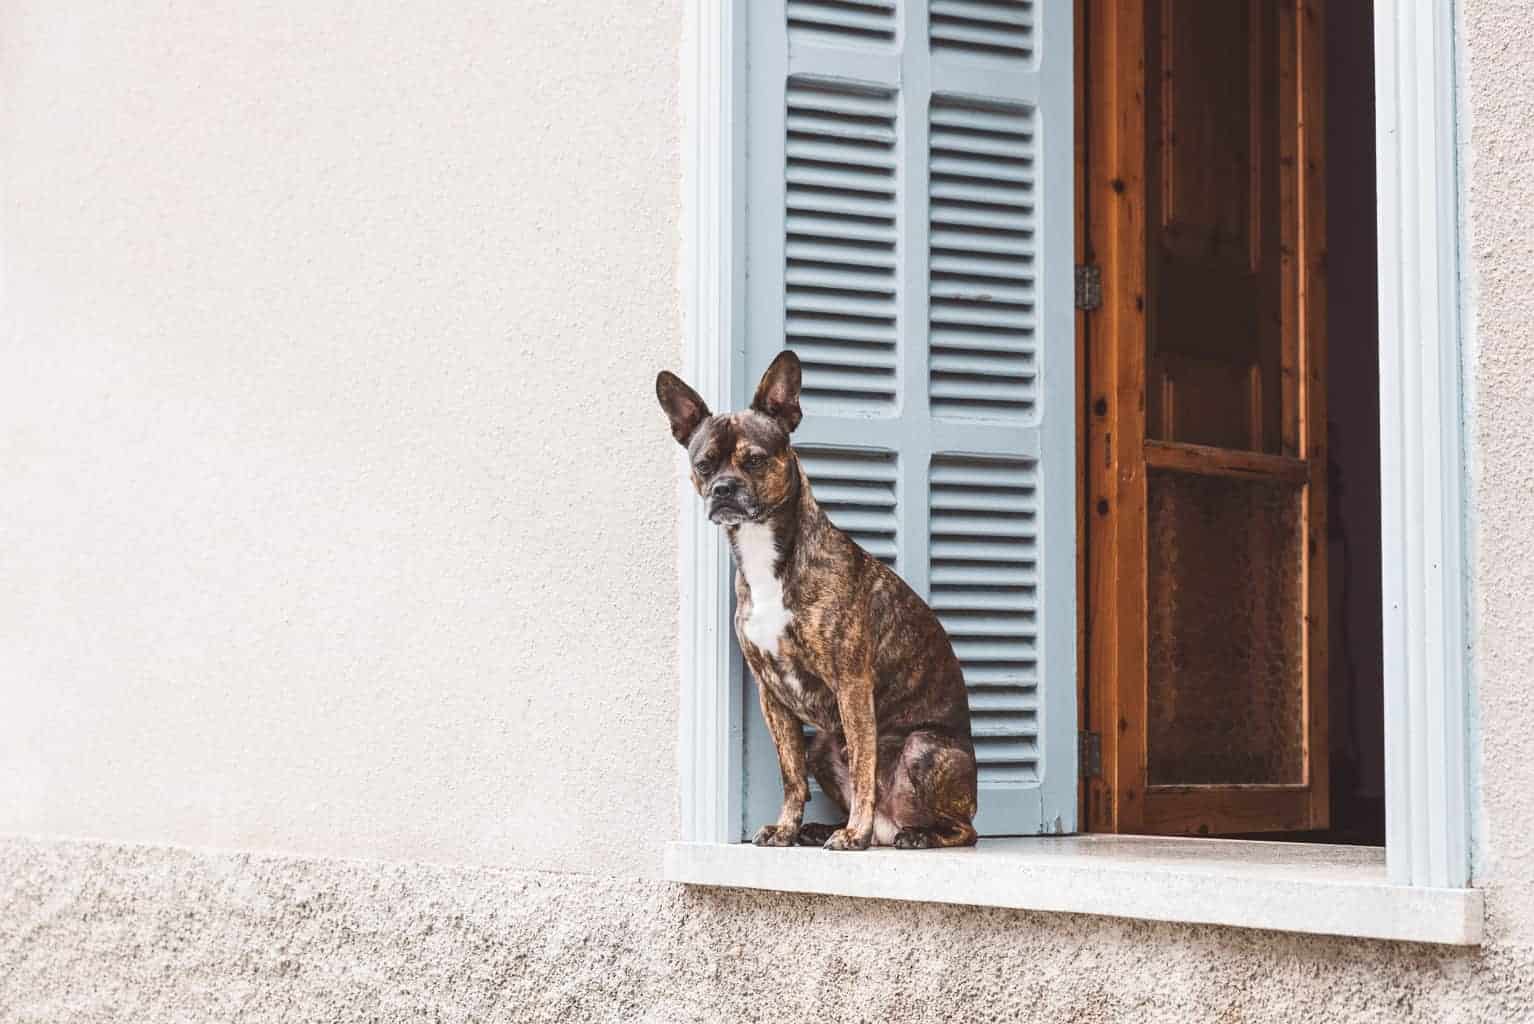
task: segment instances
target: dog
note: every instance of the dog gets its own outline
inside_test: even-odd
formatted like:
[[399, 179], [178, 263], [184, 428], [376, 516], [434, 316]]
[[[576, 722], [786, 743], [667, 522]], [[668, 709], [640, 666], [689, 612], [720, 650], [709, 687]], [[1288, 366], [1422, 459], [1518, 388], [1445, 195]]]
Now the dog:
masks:
[[[833, 524], [819, 506], [789, 437], [801, 421], [801, 364], [793, 351], [783, 351], [762, 377], [749, 411], [713, 415], [697, 393], [669, 370], [659, 373], [655, 388], [675, 440], [687, 450], [692, 482], [707, 508], [708, 518], [727, 532], [736, 568], [736, 635], [757, 684], [761, 708], [777, 750], [784, 796], [778, 819], [755, 833], [756, 846], [821, 845], [830, 850], [861, 850], [873, 845], [913, 849], [974, 845], [977, 778], [967, 696], [960, 663], [936, 614], [900, 577]], [[809, 797], [807, 769], [848, 818], [839, 826], [803, 824], [803, 809]], [[802, 726], [817, 730], [808, 751]]]

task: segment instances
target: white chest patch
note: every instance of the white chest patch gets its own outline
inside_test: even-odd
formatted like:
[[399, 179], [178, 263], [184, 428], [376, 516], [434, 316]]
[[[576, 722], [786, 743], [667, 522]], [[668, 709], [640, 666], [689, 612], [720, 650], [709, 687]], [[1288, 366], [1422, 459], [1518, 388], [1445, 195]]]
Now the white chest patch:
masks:
[[745, 523], [739, 527], [736, 538], [739, 555], [739, 567], [750, 589], [751, 609], [742, 629], [750, 642], [773, 656], [777, 655], [781, 636], [793, 618], [783, 604], [783, 589], [780, 581], [773, 573], [778, 554], [772, 529], [764, 524]]

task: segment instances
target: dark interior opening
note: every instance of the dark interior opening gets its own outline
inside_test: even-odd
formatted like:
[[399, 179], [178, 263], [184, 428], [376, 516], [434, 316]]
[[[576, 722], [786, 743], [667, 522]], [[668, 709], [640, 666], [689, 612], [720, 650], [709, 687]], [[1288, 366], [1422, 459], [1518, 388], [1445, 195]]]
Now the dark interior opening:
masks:
[[1372, 3], [1330, 3], [1326, 22], [1327, 268], [1329, 627], [1330, 768], [1331, 828], [1323, 831], [1253, 835], [1249, 838], [1378, 845], [1385, 840], [1378, 339], [1378, 306], [1373, 37]]

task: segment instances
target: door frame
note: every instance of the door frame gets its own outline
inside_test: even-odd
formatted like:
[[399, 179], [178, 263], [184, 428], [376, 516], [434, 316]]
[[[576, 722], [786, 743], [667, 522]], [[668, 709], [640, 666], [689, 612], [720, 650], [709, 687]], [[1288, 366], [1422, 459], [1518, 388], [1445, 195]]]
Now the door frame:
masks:
[[[1387, 828], [1387, 860], [1392, 883], [1457, 888], [1469, 880], [1468, 652], [1466, 648], [1464, 427], [1462, 417], [1459, 206], [1455, 58], [1457, 4], [1422, 5], [1415, 0], [1375, 0], [1376, 138], [1380, 267], [1380, 308]], [[744, 0], [685, 0], [681, 96], [683, 363], [687, 378], [711, 402], [738, 390], [744, 336], [740, 216], [746, 155], [738, 117], [744, 94]], [[740, 822], [740, 689], [728, 653], [727, 553], [677, 473], [680, 604], [678, 742], [681, 837], [691, 842], [732, 843]]]

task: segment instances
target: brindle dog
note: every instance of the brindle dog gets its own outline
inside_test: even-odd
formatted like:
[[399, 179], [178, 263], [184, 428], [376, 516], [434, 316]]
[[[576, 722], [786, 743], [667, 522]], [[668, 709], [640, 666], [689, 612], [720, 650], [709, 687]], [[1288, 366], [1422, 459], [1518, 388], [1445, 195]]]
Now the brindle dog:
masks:
[[[785, 350], [763, 376], [749, 411], [712, 415], [699, 395], [671, 372], [661, 372], [655, 385], [674, 437], [688, 450], [692, 482], [707, 504], [709, 519], [725, 528], [736, 564], [737, 638], [757, 681], [762, 711], [777, 748], [785, 798], [777, 822], [760, 828], [753, 841], [760, 846], [823, 845], [830, 850], [862, 850], [872, 843], [906, 849], [971, 845], [976, 839], [977, 782], [968, 704], [960, 663], [938, 618], [901, 578], [831, 523], [815, 500], [808, 479], [788, 437], [801, 421], [799, 359]], [[805, 766], [849, 818], [841, 827], [801, 823], [809, 793]], [[802, 726], [806, 722], [817, 730], [807, 753]]]

